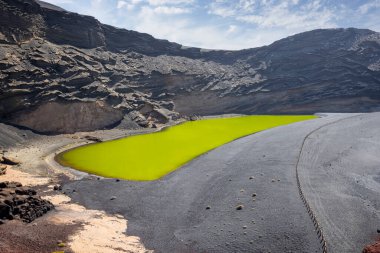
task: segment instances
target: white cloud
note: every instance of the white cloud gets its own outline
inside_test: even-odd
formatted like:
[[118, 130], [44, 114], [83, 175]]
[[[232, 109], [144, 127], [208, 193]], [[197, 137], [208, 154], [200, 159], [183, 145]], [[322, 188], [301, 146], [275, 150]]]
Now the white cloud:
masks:
[[217, 15], [223, 17], [229, 17], [235, 15], [235, 10], [227, 7], [218, 6], [212, 5], [208, 13], [211, 14]]
[[119, 0], [117, 3], [117, 7], [118, 9], [122, 8], [127, 5], [128, 5], [128, 3], [124, 1]]
[[190, 46], [211, 49], [235, 49], [250, 48], [270, 43], [287, 35], [286, 31], [269, 32], [264, 30], [258, 31], [251, 29], [243, 29], [239, 26], [234, 24], [224, 25], [217, 25], [207, 24], [197, 25], [192, 19], [174, 15], [167, 16], [156, 13], [152, 7], [144, 6], [136, 17], [137, 23], [135, 30], [153, 35], [155, 38], [164, 39], [182, 44], [186, 46]]
[[[359, 12], [362, 14], [366, 14], [371, 10], [380, 8], [380, 0], [376, 0], [362, 5], [359, 7]], [[380, 20], [380, 17], [379, 18]]]
[[117, 3], [117, 9], [121, 9], [125, 8], [130, 11], [134, 9], [135, 7], [135, 6], [140, 2], [135, 0], [128, 2], [121, 0], [119, 0]]
[[64, 4], [70, 4], [74, 2], [74, 0], [45, 0], [45, 2], [46, 2], [57, 5]]
[[169, 14], [167, 15], [175, 14], [179, 14], [190, 13], [191, 11], [190, 9], [184, 8], [163, 6], [155, 7], [153, 11], [158, 14]]
[[292, 8], [300, 3], [298, 0], [272, 1], [263, 0], [259, 1], [245, 0], [241, 0], [233, 4], [223, 1], [215, 1], [210, 6], [209, 13], [223, 17], [228, 17], [233, 18], [238, 21], [247, 23], [254, 24], [259, 28], [275, 28], [275, 27], [287, 29], [309, 29], [331, 27], [336, 27], [335, 18], [335, 14], [330, 10], [322, 6], [320, 0], [315, 0], [297, 9]]
[[379, 14], [380, 0], [362, 0], [360, 6], [346, 2], [337, 4], [330, 0], [312, 0], [308, 1], [290, 0], [161, 0], [88, 0], [84, 1], [64, 0], [44, 0], [51, 3], [59, 5], [65, 9], [83, 14], [94, 16], [104, 23], [136, 31], [148, 33], [160, 39], [167, 39], [188, 46], [215, 49], [235, 49], [250, 48], [269, 44], [279, 39], [301, 32], [317, 28], [348, 27], [368, 28], [380, 31]]
[[236, 32], [238, 28], [236, 25], [229, 25], [227, 32], [229, 34]]
[[193, 0], [148, 0], [148, 3], [151, 5], [156, 5], [154, 6], [163, 5], [181, 5], [185, 4], [186, 5], [191, 4], [195, 1]]
[[240, 9], [244, 10], [245, 11], [252, 11], [254, 7], [255, 9], [256, 4], [257, 4], [255, 0], [240, 0], [237, 4], [237, 8]]
[[236, 18], [237, 20], [258, 25], [259, 27], [266, 28], [272, 28], [276, 27], [288, 29], [310, 29], [332, 27], [336, 27], [336, 24], [332, 21], [334, 20], [333, 13], [326, 10], [318, 13], [311, 13], [307, 14], [299, 13], [289, 13], [288, 11], [281, 9], [274, 9], [266, 14], [260, 15], [251, 15], [241, 16]]

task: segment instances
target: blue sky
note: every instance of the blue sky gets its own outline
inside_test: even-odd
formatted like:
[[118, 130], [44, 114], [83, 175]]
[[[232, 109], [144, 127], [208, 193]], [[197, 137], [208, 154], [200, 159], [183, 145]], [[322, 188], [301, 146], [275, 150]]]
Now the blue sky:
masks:
[[279, 39], [301, 32], [319, 28], [329, 28], [346, 27], [367, 28], [380, 32], [380, 0], [311, 0], [307, 1], [303, 0], [45, 0], [45, 1], [62, 7], [67, 10], [96, 17], [103, 23], [131, 30], [148, 33], [157, 38], [165, 39], [185, 45], [213, 49], [238, 49], [249, 48], [267, 45]]

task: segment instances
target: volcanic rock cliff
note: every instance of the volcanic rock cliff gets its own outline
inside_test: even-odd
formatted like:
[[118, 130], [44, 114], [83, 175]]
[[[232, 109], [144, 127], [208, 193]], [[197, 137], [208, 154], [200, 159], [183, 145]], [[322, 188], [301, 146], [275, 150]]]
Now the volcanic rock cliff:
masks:
[[154, 123], [165, 123], [182, 115], [232, 113], [268, 113], [272, 114], [328, 112], [363, 112], [380, 110], [380, 34], [374, 31], [359, 29], [331, 29], [310, 31], [286, 38], [264, 47], [237, 51], [207, 50], [186, 47], [169, 41], [156, 39], [150, 35], [104, 25], [92, 17], [72, 13], [51, 5], [31, 0], [0, 0], [0, 119], [5, 122], [29, 128], [38, 132], [61, 133], [94, 130], [116, 125], [123, 120], [129, 127], [137, 123], [142, 126], [150, 126]]

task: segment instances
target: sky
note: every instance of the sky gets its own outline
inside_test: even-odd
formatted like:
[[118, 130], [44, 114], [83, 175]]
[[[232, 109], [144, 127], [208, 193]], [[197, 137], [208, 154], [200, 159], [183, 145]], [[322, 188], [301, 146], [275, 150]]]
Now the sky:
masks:
[[150, 34], [157, 38], [179, 43], [183, 45], [211, 49], [228, 49], [233, 50], [263, 46], [285, 37], [309, 30], [321, 28], [346, 28], [350, 27], [365, 28], [380, 32], [380, 0], [252, 0], [43, 0], [70, 11], [95, 17], [103, 23], [126, 29]]

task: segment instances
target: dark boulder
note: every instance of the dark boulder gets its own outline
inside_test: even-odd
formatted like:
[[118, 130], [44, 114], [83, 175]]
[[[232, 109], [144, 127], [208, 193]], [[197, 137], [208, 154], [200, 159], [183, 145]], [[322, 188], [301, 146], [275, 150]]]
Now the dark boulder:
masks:
[[11, 207], [8, 205], [4, 203], [0, 203], [0, 219], [7, 219], [7, 218], [11, 213]]
[[19, 183], [15, 182], [0, 182], [0, 220], [4, 220], [19, 219], [25, 222], [30, 222], [46, 213], [54, 208], [53, 204], [37, 196], [37, 192], [32, 188], [23, 186]]

